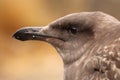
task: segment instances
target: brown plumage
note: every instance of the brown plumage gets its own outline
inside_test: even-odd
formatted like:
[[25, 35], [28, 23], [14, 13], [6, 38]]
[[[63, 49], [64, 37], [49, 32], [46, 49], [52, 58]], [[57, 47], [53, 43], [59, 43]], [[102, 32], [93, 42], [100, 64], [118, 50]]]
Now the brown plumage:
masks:
[[120, 23], [118, 20], [111, 16], [107, 14], [100, 12], [82, 12], [80, 13], [74, 13], [61, 18], [51, 23], [46, 26], [41, 28], [39, 27], [29, 27], [23, 28], [17, 31], [13, 36], [17, 39], [24, 41], [29, 40], [36, 40], [45, 41], [49, 43], [54, 46], [62, 58], [63, 59], [64, 67], [64, 80], [120, 80], [120, 33]]

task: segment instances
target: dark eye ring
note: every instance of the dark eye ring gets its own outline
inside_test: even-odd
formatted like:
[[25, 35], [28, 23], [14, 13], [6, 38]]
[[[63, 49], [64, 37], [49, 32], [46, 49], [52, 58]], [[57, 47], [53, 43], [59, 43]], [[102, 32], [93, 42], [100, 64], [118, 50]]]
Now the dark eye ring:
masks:
[[77, 32], [77, 28], [75, 27], [69, 27], [68, 30], [68, 32], [73, 33], [71, 34], [76, 34]]

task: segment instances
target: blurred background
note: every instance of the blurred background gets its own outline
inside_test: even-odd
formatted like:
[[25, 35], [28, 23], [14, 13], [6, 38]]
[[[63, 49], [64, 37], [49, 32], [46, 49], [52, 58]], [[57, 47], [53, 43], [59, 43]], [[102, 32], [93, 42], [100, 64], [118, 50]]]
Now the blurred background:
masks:
[[54, 48], [50, 45], [44, 42], [36, 41], [29, 41], [23, 42], [13, 39], [12, 36], [16, 30], [22, 27], [27, 26], [44, 26], [60, 17], [64, 16], [71, 13], [87, 11], [102, 11], [106, 13], [110, 14], [114, 16], [118, 19], [120, 19], [120, 14], [119, 16], [120, 8], [120, 0], [0, 0], [0, 80], [62, 80], [63, 64], [61, 59], [59, 55]]

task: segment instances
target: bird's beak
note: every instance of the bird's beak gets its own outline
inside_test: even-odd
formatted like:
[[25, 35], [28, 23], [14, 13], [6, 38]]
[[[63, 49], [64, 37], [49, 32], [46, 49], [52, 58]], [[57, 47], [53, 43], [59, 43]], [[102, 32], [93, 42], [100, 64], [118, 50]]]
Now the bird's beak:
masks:
[[15, 38], [22, 41], [31, 40], [40, 40], [41, 38], [41, 40], [46, 37], [48, 37], [44, 34], [43, 34], [41, 30], [43, 29], [39, 27], [24, 27], [26, 28], [22, 28], [17, 31], [13, 36]]
[[45, 33], [45, 32], [47, 28], [45, 27], [26, 27], [21, 29], [20, 29], [12, 36], [15, 38], [22, 41], [31, 40], [40, 40], [45, 41], [49, 38], [50, 38], [61, 39], [54, 36], [50, 35], [47, 33]]

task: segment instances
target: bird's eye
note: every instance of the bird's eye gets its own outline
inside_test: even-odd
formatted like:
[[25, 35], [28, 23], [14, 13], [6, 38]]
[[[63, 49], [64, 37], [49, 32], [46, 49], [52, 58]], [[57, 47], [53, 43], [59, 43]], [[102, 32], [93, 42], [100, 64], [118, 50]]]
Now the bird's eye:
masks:
[[66, 30], [69, 30], [67, 31], [73, 34], [76, 34], [77, 32], [77, 28], [75, 27], [70, 27]]

